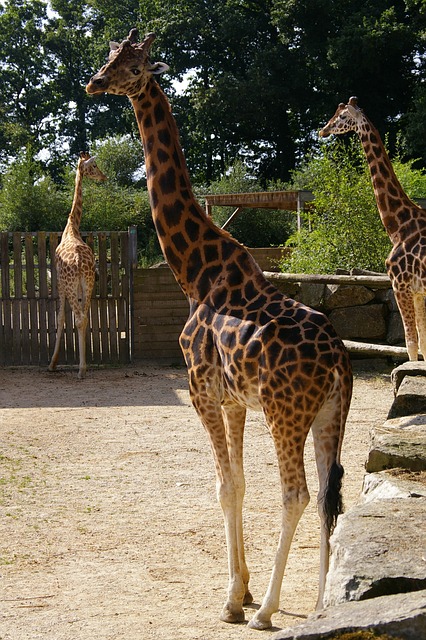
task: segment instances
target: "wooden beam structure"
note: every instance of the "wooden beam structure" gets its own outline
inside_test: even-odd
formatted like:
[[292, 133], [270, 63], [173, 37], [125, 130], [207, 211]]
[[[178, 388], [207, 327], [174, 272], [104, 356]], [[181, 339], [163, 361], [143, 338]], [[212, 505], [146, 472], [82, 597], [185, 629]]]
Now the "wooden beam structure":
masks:
[[311, 202], [314, 198], [312, 192], [304, 190], [297, 191], [278, 191], [256, 192], [225, 194], [215, 194], [203, 196], [205, 200], [205, 206], [207, 215], [211, 215], [213, 206], [230, 206], [237, 207], [222, 227], [224, 229], [238, 216], [243, 208], [260, 208], [293, 211], [297, 211], [297, 218], [298, 230], [301, 226], [301, 214], [304, 210], [307, 202]]

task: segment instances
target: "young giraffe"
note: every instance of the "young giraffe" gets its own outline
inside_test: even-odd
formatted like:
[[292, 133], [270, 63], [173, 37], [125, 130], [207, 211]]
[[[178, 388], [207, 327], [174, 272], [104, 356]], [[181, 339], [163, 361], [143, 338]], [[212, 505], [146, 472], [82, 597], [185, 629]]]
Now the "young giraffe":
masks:
[[57, 285], [59, 297], [59, 309], [57, 319], [57, 332], [54, 352], [49, 367], [49, 371], [53, 371], [56, 367], [58, 359], [65, 317], [65, 300], [68, 299], [73, 312], [78, 333], [79, 349], [79, 379], [84, 378], [86, 371], [86, 330], [91, 297], [95, 279], [95, 259], [91, 248], [82, 240], [79, 230], [82, 212], [82, 183], [84, 175], [96, 181], [103, 181], [107, 178], [99, 169], [94, 158], [87, 153], [81, 152], [77, 167], [74, 196], [71, 211], [60, 242], [56, 249], [55, 256], [55, 263], [57, 275]]
[[426, 359], [426, 309], [425, 305], [426, 287], [426, 211], [417, 205], [407, 196], [397, 178], [378, 131], [357, 105], [357, 98], [351, 97], [347, 105], [340, 103], [335, 114], [319, 133], [321, 137], [355, 131], [359, 135], [367, 160], [380, 217], [392, 243], [393, 247], [386, 261], [386, 267], [403, 322], [407, 349], [410, 360], [418, 360], [418, 347]]
[[248, 626], [262, 630], [271, 626], [271, 615], [278, 610], [281, 585], [288, 553], [296, 526], [309, 500], [303, 461], [304, 440], [312, 427], [319, 480], [319, 510], [321, 522], [321, 562], [318, 606], [321, 606], [328, 564], [330, 532], [341, 509], [340, 485], [343, 472], [340, 461], [343, 432], [351, 398], [352, 376], [348, 355], [341, 341], [324, 315], [288, 298], [267, 281], [248, 251], [227, 233], [217, 228], [194, 198], [175, 122], [167, 99], [153, 76], [167, 69], [167, 65], [149, 62], [149, 50], [156, 35], [148, 34], [142, 43], [137, 43], [137, 31], [133, 30], [122, 44], [112, 43], [109, 61], [89, 82], [86, 89], [89, 94], [109, 93], [128, 96], [133, 106], [145, 151], [147, 181], [154, 221], [163, 253], [190, 304], [189, 318], [181, 334], [180, 343], [188, 369], [191, 400], [207, 432], [211, 444], [217, 476], [217, 496], [223, 510], [228, 553], [229, 581], [228, 596], [220, 618], [228, 623], [244, 621], [243, 605], [253, 602], [249, 587], [249, 572], [245, 561], [242, 520], [242, 506], [245, 487], [243, 468], [243, 434], [247, 408], [263, 411], [277, 452], [282, 492], [282, 515], [281, 532], [272, 575], [263, 603]]

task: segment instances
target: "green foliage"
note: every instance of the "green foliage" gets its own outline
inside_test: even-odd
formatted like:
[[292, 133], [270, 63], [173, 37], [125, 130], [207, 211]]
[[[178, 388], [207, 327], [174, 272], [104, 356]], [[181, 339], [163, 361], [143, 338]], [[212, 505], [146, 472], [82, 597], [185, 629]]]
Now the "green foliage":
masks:
[[[258, 208], [259, 209], [244, 209], [227, 228], [235, 238], [247, 246], [252, 247], [262, 247], [275, 246], [284, 243], [294, 229], [295, 220], [293, 214], [283, 211]], [[228, 170], [222, 179], [212, 183], [203, 192], [210, 194], [255, 192], [263, 190], [254, 173], [247, 168], [243, 162], [237, 160]], [[218, 226], [222, 226], [233, 212], [231, 207], [213, 207], [213, 218]]]
[[301, 231], [294, 234], [286, 244], [292, 248], [291, 255], [281, 263], [282, 271], [313, 273], [333, 273], [338, 268], [350, 269], [356, 267], [380, 272], [384, 271], [384, 263], [391, 246], [383, 227], [378, 213], [368, 170], [358, 139], [352, 137], [347, 147], [339, 138], [330, 144], [324, 144], [321, 149], [321, 155], [311, 157], [298, 172], [294, 174], [293, 188], [312, 190], [315, 198], [315, 206], [305, 217]]

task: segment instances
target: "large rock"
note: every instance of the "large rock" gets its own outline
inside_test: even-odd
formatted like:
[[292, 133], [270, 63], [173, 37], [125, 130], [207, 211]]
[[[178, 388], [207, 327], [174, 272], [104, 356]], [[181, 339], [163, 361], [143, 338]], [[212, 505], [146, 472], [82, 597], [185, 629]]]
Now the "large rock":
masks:
[[388, 344], [394, 345], [398, 345], [405, 344], [405, 336], [404, 329], [401, 317], [399, 311], [391, 311], [388, 318], [387, 325], [387, 333], [386, 340]]
[[411, 593], [385, 596], [359, 602], [350, 602], [318, 612], [309, 616], [306, 621], [298, 625], [281, 631], [273, 636], [271, 640], [329, 640], [340, 637], [340, 634], [361, 631], [373, 631], [378, 634], [387, 634], [393, 637], [408, 640], [426, 640], [426, 590]]
[[351, 600], [365, 600], [393, 594], [410, 592], [426, 589], [426, 571], [424, 527], [420, 526], [424, 521], [426, 510], [426, 497], [405, 499], [400, 498], [376, 501], [356, 506], [338, 519], [337, 526], [331, 538], [331, 548], [330, 567], [327, 577], [324, 599], [324, 607], [334, 606]]
[[398, 467], [415, 471], [426, 470], [426, 414], [414, 416], [409, 416], [387, 420], [382, 427], [374, 428], [366, 466], [367, 472], [375, 472]]
[[399, 417], [426, 413], [426, 377], [413, 376], [409, 375], [403, 379], [399, 387], [395, 398], [389, 411], [388, 418], [395, 418]]
[[329, 314], [329, 318], [336, 330], [339, 336], [344, 339], [355, 339], [380, 340], [385, 338], [387, 331], [385, 319], [385, 313], [386, 307], [382, 304], [373, 304], [359, 307], [350, 307], [335, 309]]
[[361, 306], [366, 304], [374, 299], [375, 295], [372, 290], [360, 285], [327, 285], [325, 293], [325, 303], [326, 309], [330, 310], [338, 308]]
[[426, 378], [426, 361], [409, 361], [393, 369], [391, 376], [391, 380], [393, 385], [395, 396], [402, 382], [406, 376], [415, 377], [420, 376]]
[[375, 473], [367, 473], [364, 477], [362, 495], [361, 495], [363, 502], [370, 502], [374, 500], [384, 500], [398, 498], [407, 498], [426, 497], [426, 472], [417, 472], [401, 469], [394, 469]]
[[315, 309], [321, 309], [324, 304], [324, 298], [326, 285], [316, 283], [302, 282], [300, 288], [300, 292], [298, 298], [306, 305]]

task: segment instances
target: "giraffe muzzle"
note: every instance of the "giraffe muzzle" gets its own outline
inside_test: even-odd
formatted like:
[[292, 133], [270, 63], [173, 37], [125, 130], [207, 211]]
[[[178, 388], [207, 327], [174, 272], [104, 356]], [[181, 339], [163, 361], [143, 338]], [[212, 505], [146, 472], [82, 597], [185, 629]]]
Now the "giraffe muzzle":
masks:
[[104, 93], [108, 88], [109, 82], [107, 76], [98, 74], [96, 74], [91, 78], [89, 82], [86, 86], [86, 92], [89, 94], [93, 94]]

